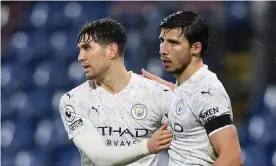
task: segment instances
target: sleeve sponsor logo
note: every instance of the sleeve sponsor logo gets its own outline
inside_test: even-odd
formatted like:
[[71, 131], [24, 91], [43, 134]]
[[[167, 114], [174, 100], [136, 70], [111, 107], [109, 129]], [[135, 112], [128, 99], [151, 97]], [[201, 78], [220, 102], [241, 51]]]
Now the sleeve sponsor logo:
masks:
[[83, 126], [83, 122], [82, 119], [80, 119], [71, 124], [69, 126], [70, 131], [73, 131], [82, 126]]
[[219, 111], [218, 107], [215, 107], [207, 110], [203, 110], [200, 114], [199, 116], [202, 120], [203, 118], [204, 123], [205, 123], [217, 117], [219, 113]]

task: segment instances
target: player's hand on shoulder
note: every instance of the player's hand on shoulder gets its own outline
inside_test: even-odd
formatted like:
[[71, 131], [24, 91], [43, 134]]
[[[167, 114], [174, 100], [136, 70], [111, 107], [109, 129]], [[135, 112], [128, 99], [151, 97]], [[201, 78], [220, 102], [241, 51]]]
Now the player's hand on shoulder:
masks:
[[170, 144], [173, 138], [173, 136], [171, 131], [167, 130], [168, 123], [166, 122], [156, 131], [155, 132], [148, 141], [147, 144], [148, 149], [150, 153], [158, 153], [163, 150], [169, 148], [171, 144]]
[[142, 72], [142, 76], [148, 79], [155, 81], [168, 87], [172, 90], [174, 90], [174, 84], [163, 79], [149, 72], [144, 69], [142, 69], [141, 72]]

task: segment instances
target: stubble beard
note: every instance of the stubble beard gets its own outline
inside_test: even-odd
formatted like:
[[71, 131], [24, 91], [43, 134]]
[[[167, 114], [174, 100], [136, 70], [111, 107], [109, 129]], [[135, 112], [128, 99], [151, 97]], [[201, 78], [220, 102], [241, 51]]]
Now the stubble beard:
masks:
[[186, 69], [190, 64], [192, 60], [192, 56], [191, 55], [187, 58], [189, 59], [182, 59], [181, 62], [181, 66], [177, 68], [171, 69], [173, 70], [168, 70], [164, 69], [166, 73], [176, 75], [181, 75]]

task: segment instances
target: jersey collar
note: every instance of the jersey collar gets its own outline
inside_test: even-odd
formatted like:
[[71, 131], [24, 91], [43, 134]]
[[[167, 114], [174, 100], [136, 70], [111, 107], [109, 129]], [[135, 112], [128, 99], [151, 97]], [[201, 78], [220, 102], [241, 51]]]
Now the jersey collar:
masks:
[[183, 83], [178, 86], [177, 81], [175, 84], [175, 89], [177, 89], [179, 87], [183, 86], [187, 84], [189, 84], [193, 82], [197, 81], [197, 79], [198, 79], [200, 75], [202, 75], [203, 72], [207, 70], [208, 70], [208, 65], [205, 65], [202, 67], [197, 71], [187, 80], [183, 82]]

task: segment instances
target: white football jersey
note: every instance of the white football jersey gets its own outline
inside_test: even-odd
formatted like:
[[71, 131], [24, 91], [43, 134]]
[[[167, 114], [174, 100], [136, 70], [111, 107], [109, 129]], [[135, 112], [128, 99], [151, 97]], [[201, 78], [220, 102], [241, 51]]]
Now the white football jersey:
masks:
[[[98, 86], [95, 81], [87, 81], [81, 85], [67, 93], [61, 98], [61, 103], [66, 103], [62, 100], [70, 100], [72, 104], [77, 99], [78, 104], [67, 105], [65, 104], [61, 104], [60, 108], [62, 117], [69, 139], [71, 139], [80, 133], [85, 127], [87, 121], [91, 121], [105, 140], [107, 146], [129, 146], [137, 143], [146, 138], [148, 138], [160, 127], [162, 123], [168, 120], [168, 110], [174, 99], [174, 93], [166, 87], [162, 85], [133, 73], [132, 74], [129, 84], [120, 92], [116, 94], [111, 94], [104, 89]], [[139, 160], [130, 166], [156, 166], [158, 161], [158, 155], [153, 154]], [[84, 153], [80, 152], [81, 154], [82, 166], [90, 166], [95, 165]]]
[[221, 82], [220, 82], [215, 74], [208, 70], [208, 66], [204, 66], [190, 77], [190, 78], [179, 86], [176, 85], [174, 92], [175, 92], [175, 105], [174, 109], [171, 109], [169, 113], [170, 128], [173, 132], [174, 136], [169, 154], [169, 166], [189, 166], [193, 165], [208, 166], [212, 166], [217, 158], [216, 154], [210, 143], [209, 137], [214, 133], [232, 124], [232, 110], [230, 100]]

